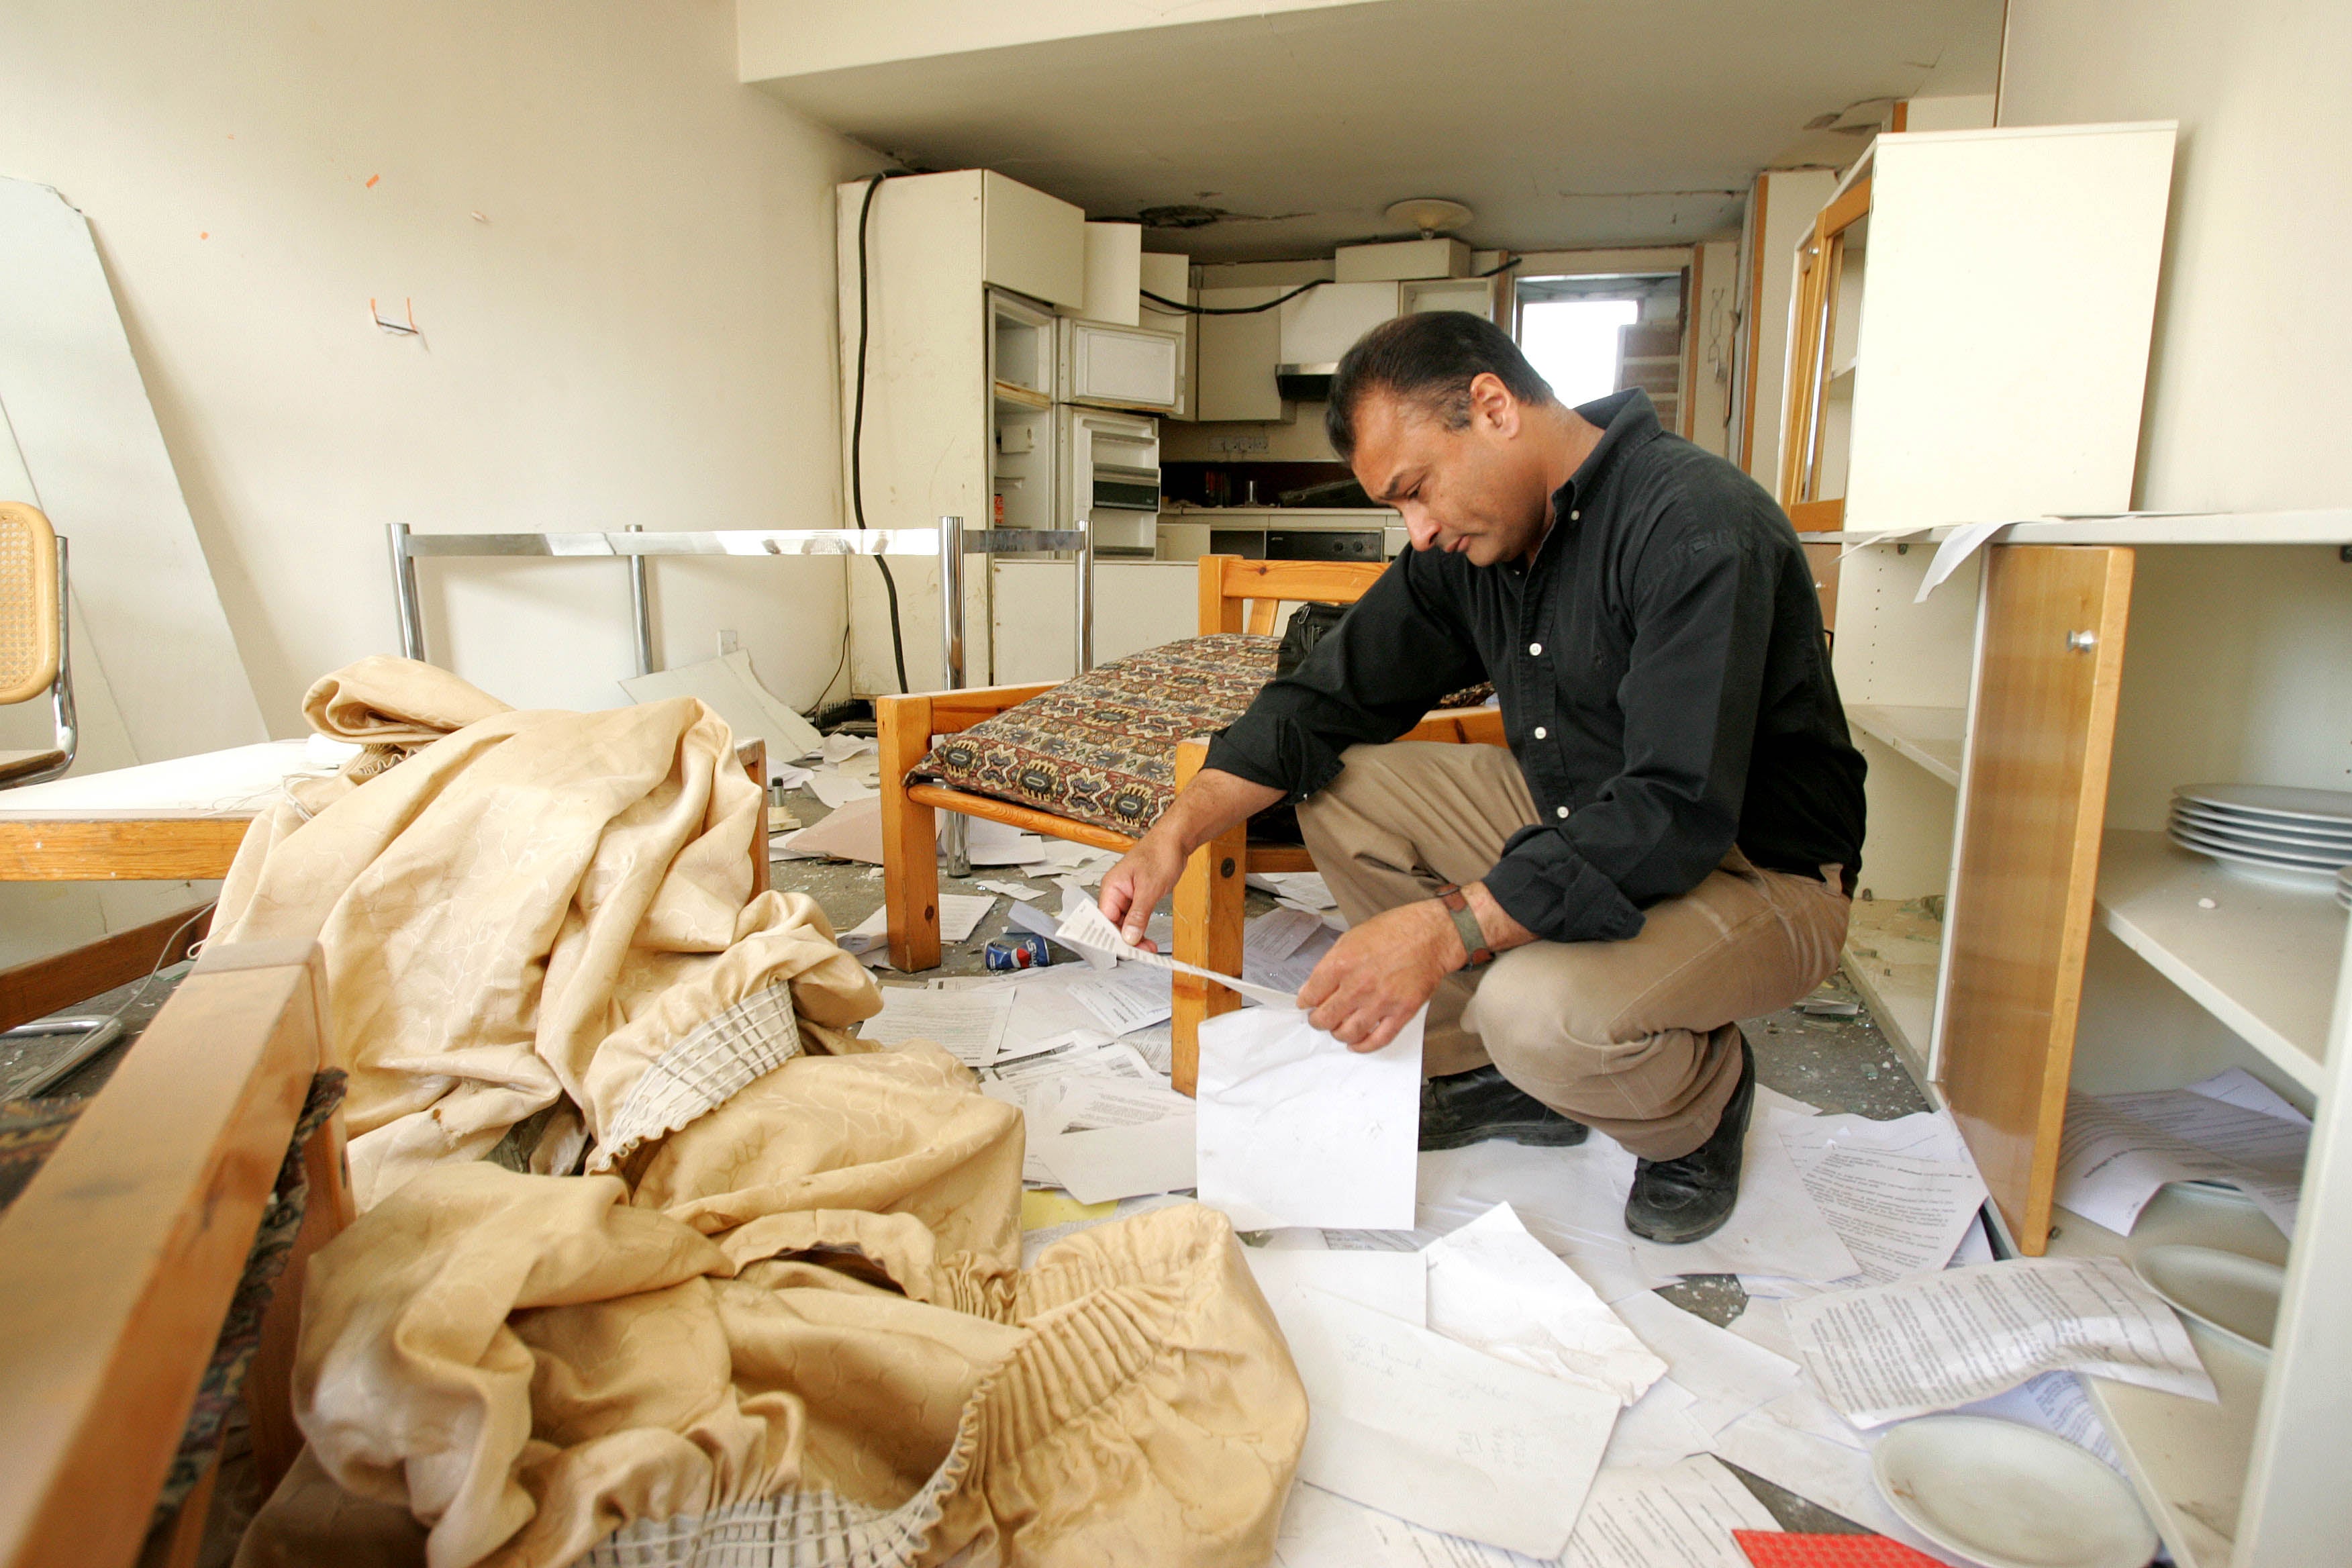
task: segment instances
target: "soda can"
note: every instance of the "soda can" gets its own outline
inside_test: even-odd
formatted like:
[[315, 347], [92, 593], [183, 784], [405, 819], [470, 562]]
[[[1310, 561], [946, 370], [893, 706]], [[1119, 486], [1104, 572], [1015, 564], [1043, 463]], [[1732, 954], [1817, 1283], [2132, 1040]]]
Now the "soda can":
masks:
[[1049, 966], [1051, 960], [1046, 939], [1034, 933], [1022, 932], [991, 940], [982, 950], [985, 968], [992, 972], [1008, 972]]

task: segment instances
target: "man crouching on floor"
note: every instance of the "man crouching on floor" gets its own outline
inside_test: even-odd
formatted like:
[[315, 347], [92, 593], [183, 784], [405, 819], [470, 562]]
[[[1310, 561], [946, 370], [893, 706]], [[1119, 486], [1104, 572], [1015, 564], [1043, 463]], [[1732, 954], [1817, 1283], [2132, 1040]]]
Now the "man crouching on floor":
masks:
[[[1564, 407], [1500, 328], [1466, 313], [1423, 313], [1381, 325], [1353, 347], [1336, 371], [1326, 416], [1331, 442], [1372, 498], [1401, 511], [1412, 542], [1294, 673], [1271, 683], [1209, 752], [1206, 766], [1102, 884], [1101, 908], [1132, 942], [1194, 848], [1277, 802], [1295, 801], [1307, 846], [1351, 925], [1298, 994], [1314, 1024], [1360, 1051], [1380, 1049], [1426, 1004], [1422, 1148], [1450, 1148], [1488, 1138], [1565, 1146], [1597, 1126], [1639, 1157], [1625, 1221], [1636, 1236], [1677, 1244], [1711, 1235], [1734, 1210], [1756, 1069], [1736, 1020], [1791, 1005], [1832, 973], [1846, 928], [1864, 826], [1864, 761], [1852, 744], [1831, 672], [1812, 572], [1790, 521], [1767, 493], [1730, 464], [1664, 430], [1642, 390]], [[1495, 683], [1509, 746], [1396, 742], [1441, 695], [1485, 679]]]

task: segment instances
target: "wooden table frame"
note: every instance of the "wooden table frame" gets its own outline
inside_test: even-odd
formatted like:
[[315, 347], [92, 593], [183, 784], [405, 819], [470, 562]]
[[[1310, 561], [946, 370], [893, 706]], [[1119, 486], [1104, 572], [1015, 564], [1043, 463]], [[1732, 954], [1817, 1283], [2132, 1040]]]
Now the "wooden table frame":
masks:
[[[936, 813], [950, 811], [1123, 854], [1137, 842], [1133, 837], [950, 786], [908, 780], [937, 736], [959, 732], [1058, 685], [1049, 682], [878, 698], [886, 902], [892, 963], [908, 973], [935, 967], [940, 959]], [[1237, 977], [1242, 972], [1245, 873], [1312, 872], [1315, 865], [1301, 845], [1248, 844], [1244, 827], [1235, 827], [1191, 856], [1174, 894], [1176, 958]], [[1273, 632], [1283, 602], [1353, 603], [1386, 568], [1370, 563], [1244, 560], [1211, 554], [1200, 559], [1200, 632]], [[1239, 994], [1216, 984], [1180, 973], [1174, 976], [1171, 1080], [1186, 1095], [1195, 1091], [1199, 1028], [1208, 1018], [1241, 1005]], [[1501, 714], [1494, 707], [1433, 711], [1402, 740], [1505, 745]], [[1194, 739], [1179, 744], [1173, 780], [1180, 790], [1197, 773], [1206, 756], [1207, 742]]]
[[[314, 944], [277, 942], [214, 949], [184, 981], [0, 1224], [0, 1564], [116, 1565], [134, 1562], [327, 1040], [323, 963]], [[306, 1259], [350, 1221], [341, 1117], [331, 1118], [303, 1146], [311, 1190], [302, 1226], [268, 1315], [246, 1389], [263, 1488], [274, 1486], [300, 1446], [290, 1409], [292, 1366]], [[192, 1561], [208, 1500], [209, 1477], [183, 1509], [169, 1560]]]

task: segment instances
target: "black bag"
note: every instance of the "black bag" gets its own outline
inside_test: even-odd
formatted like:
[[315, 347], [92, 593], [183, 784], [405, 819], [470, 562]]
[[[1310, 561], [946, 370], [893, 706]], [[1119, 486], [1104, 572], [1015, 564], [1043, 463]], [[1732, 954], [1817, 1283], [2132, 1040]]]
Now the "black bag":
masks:
[[1317, 644], [1341, 622], [1350, 606], [1321, 602], [1308, 602], [1299, 605], [1286, 626], [1277, 650], [1276, 675], [1278, 679], [1291, 674], [1302, 664]]

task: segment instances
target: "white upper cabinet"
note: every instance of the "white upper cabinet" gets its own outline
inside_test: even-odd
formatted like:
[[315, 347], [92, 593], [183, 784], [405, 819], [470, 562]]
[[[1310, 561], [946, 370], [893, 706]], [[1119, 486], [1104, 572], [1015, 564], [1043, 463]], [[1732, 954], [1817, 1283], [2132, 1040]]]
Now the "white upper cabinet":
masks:
[[1300, 366], [1326, 366], [1335, 363], [1364, 333], [1399, 315], [1401, 304], [1400, 284], [1392, 280], [1323, 284], [1285, 302], [1277, 312], [1280, 318], [1278, 363]]

